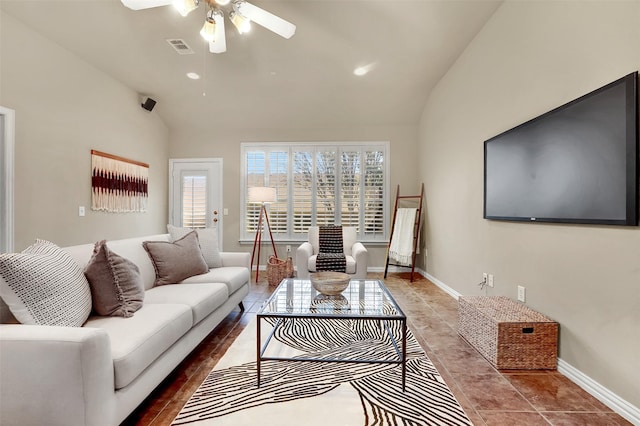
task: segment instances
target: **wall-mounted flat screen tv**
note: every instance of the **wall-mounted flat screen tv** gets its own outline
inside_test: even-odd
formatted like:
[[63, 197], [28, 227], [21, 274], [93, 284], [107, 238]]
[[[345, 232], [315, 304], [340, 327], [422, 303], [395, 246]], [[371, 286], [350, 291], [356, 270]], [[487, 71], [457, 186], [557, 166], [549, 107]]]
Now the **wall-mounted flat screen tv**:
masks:
[[486, 141], [484, 147], [484, 218], [498, 220], [623, 225], [634, 226], [638, 224], [638, 108], [637, 91], [638, 73], [634, 72], [624, 77]]

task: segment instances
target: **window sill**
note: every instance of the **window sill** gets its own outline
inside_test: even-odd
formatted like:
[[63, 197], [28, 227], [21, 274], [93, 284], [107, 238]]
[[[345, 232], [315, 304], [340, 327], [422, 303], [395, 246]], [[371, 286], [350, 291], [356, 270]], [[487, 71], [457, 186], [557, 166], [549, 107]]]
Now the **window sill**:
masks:
[[[274, 240], [275, 245], [291, 245], [296, 247], [308, 240]], [[385, 247], [388, 245], [388, 241], [381, 241], [358, 241], [367, 246], [378, 246]], [[238, 241], [240, 245], [254, 245], [254, 239], [242, 239]], [[263, 245], [272, 243], [270, 239], [264, 239], [263, 237], [262, 242]]]

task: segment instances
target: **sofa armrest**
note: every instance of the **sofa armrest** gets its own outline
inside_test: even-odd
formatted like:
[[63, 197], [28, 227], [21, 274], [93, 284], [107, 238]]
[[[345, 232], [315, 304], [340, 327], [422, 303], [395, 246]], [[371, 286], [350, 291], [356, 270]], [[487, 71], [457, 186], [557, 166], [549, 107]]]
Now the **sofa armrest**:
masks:
[[115, 407], [114, 373], [109, 336], [102, 330], [93, 328], [3, 324], [0, 328], [0, 376], [2, 380], [0, 388], [1, 423], [9, 425], [87, 425], [112, 424]]
[[309, 259], [313, 254], [313, 248], [312, 244], [308, 242], [304, 242], [297, 248], [296, 253], [296, 260], [297, 278], [304, 279], [308, 278], [309, 274], [308, 265]]
[[362, 279], [366, 278], [368, 263], [368, 252], [365, 246], [360, 242], [356, 242], [352, 247], [352, 255], [356, 262], [356, 271], [354, 275], [354, 278]]
[[251, 257], [250, 253], [246, 252], [220, 252], [223, 267], [236, 266], [245, 267], [251, 270]]

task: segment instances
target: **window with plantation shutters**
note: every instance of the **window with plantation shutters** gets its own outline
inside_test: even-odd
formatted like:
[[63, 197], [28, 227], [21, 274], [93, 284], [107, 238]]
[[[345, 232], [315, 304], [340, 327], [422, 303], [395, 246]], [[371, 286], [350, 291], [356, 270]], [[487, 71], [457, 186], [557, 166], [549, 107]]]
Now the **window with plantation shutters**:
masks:
[[385, 204], [384, 200], [385, 188], [385, 156], [383, 151], [379, 150], [365, 150], [363, 156], [364, 180], [362, 184], [363, 198], [363, 221], [364, 227], [363, 232], [367, 238], [379, 239], [380, 237], [385, 235], [384, 208]]
[[[322, 226], [336, 224], [336, 193], [338, 176], [337, 161], [337, 148], [333, 147], [323, 148], [317, 150], [315, 154], [315, 173], [309, 178], [316, 183], [311, 194], [315, 196], [315, 220], [312, 225]], [[308, 227], [306, 227], [304, 233], [307, 234]], [[314, 220], [314, 214], [310, 217]]]
[[277, 196], [276, 202], [269, 204], [269, 219], [272, 232], [275, 239], [279, 235], [288, 235], [288, 178], [288, 151], [274, 150], [269, 152], [268, 173], [268, 177], [269, 187], [275, 188]]
[[360, 224], [361, 196], [361, 186], [363, 179], [361, 164], [361, 152], [349, 150], [345, 150], [340, 154], [341, 177], [339, 197], [340, 195], [341, 217], [341, 222], [343, 226], [354, 226], [358, 227]]
[[242, 143], [243, 172], [242, 191], [243, 214], [241, 219], [243, 232], [242, 239], [251, 240], [255, 235], [260, 206], [247, 202], [248, 188], [256, 186], [265, 186], [276, 188], [277, 202], [266, 205], [274, 239], [284, 241], [306, 240], [309, 227], [336, 224], [356, 227], [360, 241], [388, 241], [388, 214], [385, 208], [388, 203], [388, 142], [364, 143], [335, 143]]
[[191, 228], [206, 228], [206, 223], [207, 199], [206, 194], [207, 188], [206, 176], [183, 176], [182, 181], [182, 227]]
[[292, 221], [292, 235], [303, 236], [306, 232], [313, 222], [313, 217], [308, 213], [313, 211], [314, 207], [314, 180], [313, 175], [314, 165], [314, 157], [313, 152], [294, 149], [292, 155], [293, 170], [291, 182], [292, 202], [291, 201]]

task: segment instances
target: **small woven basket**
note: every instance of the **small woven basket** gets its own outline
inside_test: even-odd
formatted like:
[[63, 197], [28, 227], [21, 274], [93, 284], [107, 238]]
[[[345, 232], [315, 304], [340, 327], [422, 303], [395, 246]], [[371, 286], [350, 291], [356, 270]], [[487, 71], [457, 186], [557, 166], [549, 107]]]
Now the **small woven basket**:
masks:
[[269, 257], [266, 268], [267, 278], [269, 286], [277, 286], [284, 278], [293, 278], [293, 262], [291, 257], [288, 257], [286, 260], [280, 259], [272, 255]]

